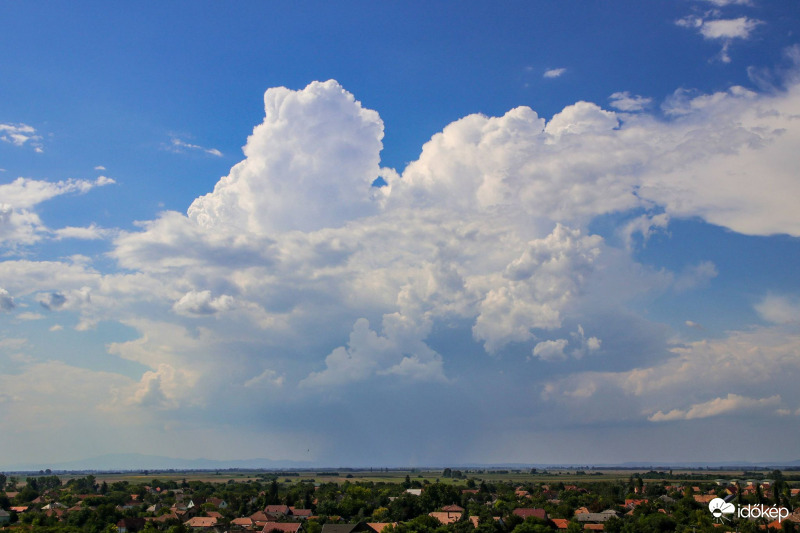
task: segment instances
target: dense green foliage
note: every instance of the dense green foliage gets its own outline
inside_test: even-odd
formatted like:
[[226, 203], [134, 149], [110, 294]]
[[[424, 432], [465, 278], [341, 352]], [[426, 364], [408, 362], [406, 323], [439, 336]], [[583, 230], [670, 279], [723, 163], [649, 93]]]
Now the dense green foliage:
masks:
[[[8, 510], [18, 506], [28, 507], [23, 513], [11, 512], [10, 524], [3, 527], [22, 533], [78, 532], [117, 533], [116, 524], [123, 518], [146, 518], [145, 533], [188, 533], [184, 522], [191, 516], [219, 516], [219, 531], [229, 531], [233, 519], [247, 517], [277, 503], [311, 511], [314, 517], [304, 522], [304, 533], [321, 533], [323, 524], [364, 522], [393, 523], [388, 533], [553, 533], [557, 528], [552, 519], [567, 519], [567, 533], [584, 532], [583, 524], [575, 519], [576, 510], [592, 513], [614, 510], [618, 515], [603, 523], [607, 533], [663, 533], [667, 532], [718, 533], [726, 531], [763, 532], [766, 520], [752, 522], [743, 519], [716, 527], [705, 503], [698, 503], [695, 497], [702, 494], [708, 497], [734, 495], [737, 505], [761, 503], [795, 509], [800, 503], [791, 490], [797, 484], [777, 470], [771, 473], [769, 486], [752, 480], [747, 490], [740, 484], [719, 484], [710, 480], [674, 482], [664, 475], [658, 477], [649, 472], [630, 476], [627, 480], [601, 481], [588, 474], [580, 484], [538, 482], [534, 471], [526, 483], [493, 480], [445, 468], [442, 482], [405, 476], [403, 481], [360, 481], [344, 476], [333, 482], [278, 475], [261, 475], [254, 479], [216, 483], [197, 480], [167, 481], [156, 479], [143, 483], [120, 481], [99, 483], [92, 474], [63, 482], [58, 476], [49, 474], [22, 480], [4, 475], [0, 479], [0, 508]], [[447, 525], [428, 514], [454, 504], [466, 511]], [[543, 508], [549, 519], [522, 518], [513, 513], [518, 508]], [[783, 532], [795, 533], [794, 523], [783, 521]], [[421, 495], [410, 494], [407, 489], [422, 488]]]

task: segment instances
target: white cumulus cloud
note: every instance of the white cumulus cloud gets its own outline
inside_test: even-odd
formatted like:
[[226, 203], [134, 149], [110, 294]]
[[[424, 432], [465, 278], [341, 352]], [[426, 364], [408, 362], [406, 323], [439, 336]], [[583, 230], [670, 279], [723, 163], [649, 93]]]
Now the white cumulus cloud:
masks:
[[43, 148], [41, 143], [42, 137], [37, 132], [35, 128], [26, 124], [20, 123], [16, 124], [0, 123], [0, 140], [14, 145], [20, 147], [27, 144], [33, 147], [36, 152], [43, 153]]
[[295, 229], [304, 231], [340, 225], [346, 221], [375, 212], [371, 184], [380, 175], [379, 154], [382, 147], [383, 124], [376, 112], [364, 108], [334, 80], [315, 82], [299, 92], [277, 87], [264, 94], [265, 121], [255, 128], [244, 149], [246, 159], [232, 168], [230, 174], [219, 181], [213, 192], [196, 199], [188, 210], [189, 217], [205, 228], [233, 227], [260, 234]]
[[627, 91], [613, 93], [609, 98], [611, 106], [621, 111], [630, 112], [642, 111], [652, 103], [652, 98], [640, 96], [641, 95], [632, 95]]
[[745, 40], [750, 38], [751, 34], [759, 25], [764, 24], [760, 20], [743, 17], [732, 19], [723, 19], [715, 18], [711, 19], [694, 15], [690, 15], [676, 21], [676, 24], [683, 27], [697, 30], [706, 40], [717, 40], [722, 42], [722, 48], [719, 55], [721, 61], [727, 63], [731, 61], [729, 50], [734, 39], [740, 39]]
[[686, 409], [675, 409], [665, 413], [661, 411], [656, 412], [648, 418], [650, 421], [657, 422], [680, 420], [688, 420], [706, 418], [733, 413], [741, 413], [749, 410], [770, 407], [779, 404], [781, 399], [778, 394], [767, 398], [755, 399], [731, 393], [724, 397], [716, 398], [703, 403], [695, 404]]
[[554, 69], [549, 69], [544, 72], [543, 76], [546, 78], [557, 78], [561, 76], [565, 73], [567, 69], [565, 68], [552, 68]]

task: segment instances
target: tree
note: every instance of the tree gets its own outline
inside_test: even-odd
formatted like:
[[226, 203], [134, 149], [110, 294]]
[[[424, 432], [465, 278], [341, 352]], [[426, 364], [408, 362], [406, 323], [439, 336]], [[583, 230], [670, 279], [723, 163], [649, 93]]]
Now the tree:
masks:
[[279, 492], [279, 487], [276, 479], [273, 479], [270, 485], [269, 490], [267, 494], [267, 505], [274, 505], [280, 503]]
[[535, 519], [530, 518], [514, 527], [511, 533], [551, 533], [551, 529], [542, 522]]

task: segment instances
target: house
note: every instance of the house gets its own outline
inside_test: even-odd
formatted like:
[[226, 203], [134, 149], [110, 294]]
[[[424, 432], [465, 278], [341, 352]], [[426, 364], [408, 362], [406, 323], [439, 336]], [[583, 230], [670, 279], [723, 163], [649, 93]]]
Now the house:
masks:
[[187, 509], [191, 509], [195, 507], [198, 507], [204, 503], [205, 503], [205, 499], [203, 498], [199, 498], [195, 497], [195, 498], [190, 499], [187, 505], [186, 504]]
[[[248, 530], [257, 528], [254, 520], [250, 517], [240, 517], [232, 520], [230, 524], [232, 529], [244, 529]], [[265, 520], [261, 526], [262, 528], [267, 521]]]
[[575, 515], [575, 519], [579, 522], [586, 523], [586, 522], [593, 523], [602, 523], [614, 517], [618, 517], [620, 514], [612, 509], [608, 509], [599, 513], [583, 513]]
[[[297, 533], [303, 530], [303, 525], [300, 523], [289, 523], [271, 522], [267, 522], [264, 526], [262, 530], [263, 533], [269, 533], [273, 532], [280, 533]], [[323, 530], [324, 529], [327, 524], [323, 526]]]
[[512, 511], [512, 515], [513, 514], [522, 518], [525, 519], [532, 517], [545, 521], [547, 521], [547, 514], [545, 510], [540, 508], [517, 508]]
[[29, 510], [29, 506], [12, 506], [11, 508], [10, 506], [10, 511], [16, 512], [17, 514], [21, 514]]
[[342, 524], [324, 524], [322, 527], [322, 533], [354, 533], [365, 532], [372, 533], [372, 529], [364, 522], [358, 522], [360, 523]]
[[206, 530], [214, 528], [218, 525], [218, 519], [215, 517], [202, 517], [196, 516], [191, 518], [183, 524], [188, 528], [195, 529]]
[[44, 511], [50, 510], [65, 509], [66, 507], [67, 506], [58, 502], [53, 502], [42, 507], [42, 510], [46, 510]]
[[276, 522], [279, 516], [267, 513], [260, 511], [254, 513], [249, 517], [252, 521], [254, 527], [261, 528], [268, 522]]
[[694, 500], [698, 503], [707, 505], [708, 504], [714, 499], [716, 498], [716, 495], [712, 494], [708, 495], [709, 494], [703, 494], [699, 495], [693, 495]]
[[60, 508], [56, 508], [54, 509], [50, 509], [45, 511], [45, 515], [49, 517], [56, 517], [60, 522], [64, 517], [66, 512], [64, 509]]
[[117, 509], [122, 511], [127, 510], [133, 509], [141, 505], [141, 502], [139, 502], [134, 500], [130, 500], [125, 503], [125, 504], [117, 506]]
[[290, 512], [292, 517], [299, 519], [308, 519], [313, 514], [311, 509], [298, 509], [294, 507], [290, 507]]
[[463, 512], [444, 511], [434, 512], [428, 513], [430, 517], [436, 518], [441, 524], [446, 525], [458, 522], [461, 518]]
[[225, 509], [229, 506], [228, 505], [224, 500], [220, 498], [212, 497], [213, 498], [208, 498], [207, 503], [209, 503], [215, 506], [216, 508], [221, 509]]
[[416, 496], [421, 496], [422, 490], [421, 488], [410, 488], [405, 490], [405, 492]]
[[566, 531], [568, 527], [570, 521], [566, 519], [562, 519], [554, 518], [555, 519], [551, 519], [551, 520], [556, 527], [557, 530], [562, 531]]
[[10, 513], [2, 509], [0, 509], [0, 524], [8, 524], [10, 521]]
[[461, 513], [465, 510], [461, 507], [457, 505], [453, 504], [449, 505], [448, 505], [441, 508], [441, 511], [448, 512], [457, 512]]
[[584, 530], [593, 531], [602, 531], [604, 530], [604, 526], [602, 523], [598, 524], [590, 523], [588, 524], [584, 524]]
[[291, 514], [291, 510], [289, 506], [285, 505], [267, 505], [264, 510], [265, 513], [274, 515], [279, 517], [286, 516]]
[[171, 520], [179, 521], [181, 519], [175, 511], [171, 511], [161, 515], [157, 517], [147, 518], [148, 522], [149, 521], [160, 523], [165, 523]]
[[118, 533], [130, 533], [143, 530], [146, 522], [144, 518], [127, 517], [123, 518], [117, 522], [117, 529]]
[[646, 499], [625, 499], [624, 507], [626, 507], [630, 509], [633, 509], [643, 504], [648, 502], [648, 500]]
[[671, 504], [675, 503], [676, 500], [665, 494], [661, 496], [657, 499], [659, 500], [665, 504]]

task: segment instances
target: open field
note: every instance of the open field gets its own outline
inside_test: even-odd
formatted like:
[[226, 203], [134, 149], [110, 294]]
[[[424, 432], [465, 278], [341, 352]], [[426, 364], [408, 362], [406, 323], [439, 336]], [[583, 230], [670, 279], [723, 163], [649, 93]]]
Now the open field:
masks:
[[[528, 471], [504, 470], [463, 470], [463, 479], [443, 477], [442, 470], [398, 470], [382, 471], [378, 469], [370, 470], [336, 470], [323, 471], [218, 470], [93, 472], [98, 482], [108, 482], [127, 481], [131, 483], [147, 483], [155, 479], [180, 482], [197, 480], [205, 482], [224, 483], [231, 481], [240, 482], [276, 477], [280, 483], [293, 483], [313, 481], [318, 483], [333, 482], [376, 482], [399, 483], [409, 476], [411, 480], [447, 483], [466, 486], [466, 480], [471, 478], [478, 482], [553, 483], [562, 482], [567, 483], [626, 480], [638, 473], [643, 475], [650, 471], [646, 469], [596, 469], [583, 471], [579, 474], [576, 470], [561, 469], [532, 474]], [[662, 476], [646, 476], [652, 480], [680, 481], [684, 480], [743, 479], [748, 477], [743, 470], [672, 470], [672, 476], [665, 470]], [[63, 481], [88, 475], [86, 473], [57, 473]]]

